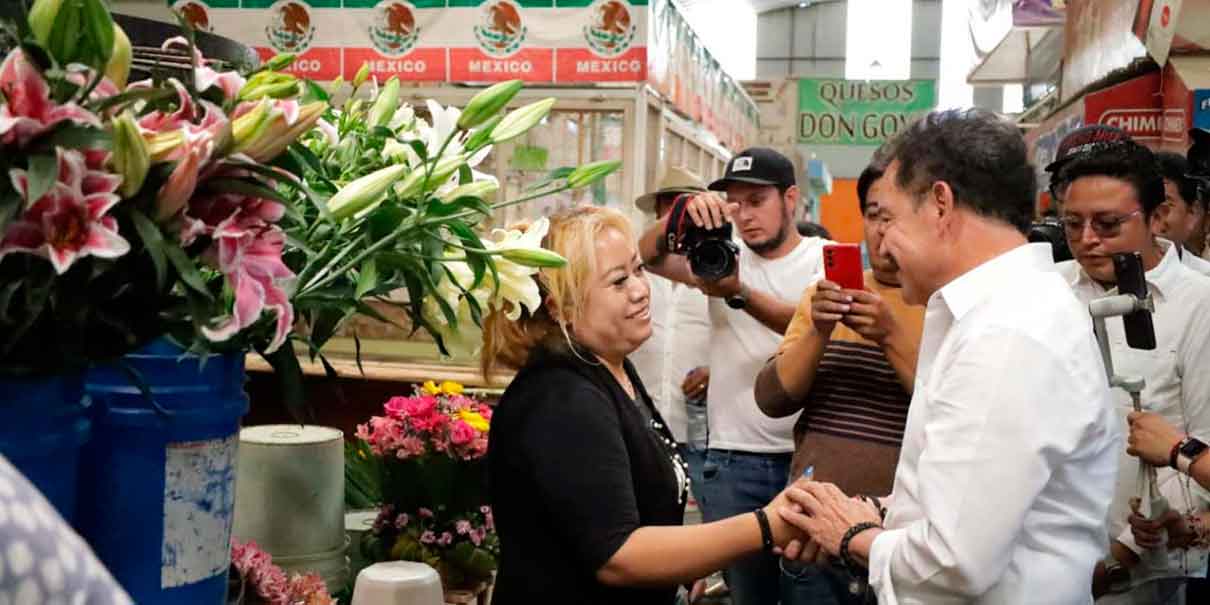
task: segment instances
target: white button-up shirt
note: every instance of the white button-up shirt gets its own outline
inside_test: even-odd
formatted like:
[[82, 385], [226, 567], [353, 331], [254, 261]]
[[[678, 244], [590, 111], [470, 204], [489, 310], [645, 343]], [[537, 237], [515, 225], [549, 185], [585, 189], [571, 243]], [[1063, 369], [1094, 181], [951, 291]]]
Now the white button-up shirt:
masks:
[[653, 334], [641, 347], [629, 356], [655, 406], [678, 442], [686, 442], [688, 421], [685, 398], [681, 386], [688, 373], [698, 366], [708, 366], [710, 346], [710, 325], [707, 297], [695, 288], [648, 273]]
[[1204, 276], [1210, 276], [1210, 262], [1200, 257], [1194, 251], [1187, 249], [1182, 250], [1181, 260], [1182, 264], [1200, 274]]
[[1078, 302], [1055, 268], [1048, 244], [1030, 244], [1014, 249], [962, 275], [934, 293], [927, 305], [915, 386], [885, 528], [870, 548], [870, 581], [882, 605], [957, 603], [1055, 605], [1091, 602], [1090, 583], [1094, 566], [1107, 547], [1106, 514], [1113, 490], [1122, 440], [1087, 307]]
[[[1144, 378], [1146, 383], [1140, 399], [1143, 408], [1161, 415], [1171, 424], [1205, 440], [1210, 438], [1210, 280], [1188, 268], [1178, 259], [1175, 246], [1161, 238], [1160, 244], [1166, 251], [1159, 264], [1144, 275], [1155, 306], [1152, 316], [1157, 345], [1154, 350], [1132, 349], [1126, 344], [1122, 319], [1108, 318], [1106, 325], [1115, 372], [1120, 375]], [[1127, 522], [1130, 513], [1129, 500], [1138, 494], [1137, 459], [1128, 456], [1123, 446], [1119, 452], [1121, 463], [1115, 496], [1110, 509], [1109, 534], [1136, 552], [1142, 552], [1135, 544]], [[1184, 513], [1209, 510], [1210, 504], [1205, 495], [1189, 478], [1168, 467], [1157, 468], [1157, 483], [1172, 507]], [[1074, 261], [1059, 263], [1059, 270], [1080, 300], [1085, 303], [1110, 294]], [[1182, 549], [1169, 552], [1169, 573], [1174, 576], [1205, 577], [1207, 562], [1207, 549]], [[1121, 389], [1113, 389], [1120, 427], [1125, 430], [1125, 417], [1134, 408], [1129, 395]]]

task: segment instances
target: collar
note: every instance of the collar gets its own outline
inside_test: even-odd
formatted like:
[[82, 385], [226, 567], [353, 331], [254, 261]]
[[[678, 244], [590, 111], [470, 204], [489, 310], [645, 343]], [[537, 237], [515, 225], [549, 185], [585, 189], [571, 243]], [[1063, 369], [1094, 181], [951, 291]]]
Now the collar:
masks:
[[[1148, 286], [1149, 293], [1153, 294], [1162, 299], [1173, 291], [1180, 278], [1178, 274], [1183, 265], [1176, 246], [1169, 240], [1156, 237], [1157, 243], [1165, 251], [1160, 261], [1155, 267], [1145, 273], [1145, 280]], [[1077, 270], [1070, 284], [1073, 288], [1077, 286], [1091, 286], [1099, 292], [1107, 292], [1102, 286], [1088, 275], [1078, 261], [1072, 260]], [[1116, 292], [1116, 287], [1110, 291]]]
[[1019, 246], [1000, 255], [980, 265], [951, 281], [930, 297], [930, 304], [936, 300], [944, 303], [955, 321], [961, 320], [963, 316], [988, 296], [1011, 281], [1015, 275], [1024, 272], [1035, 272], [1054, 271], [1053, 253], [1048, 243], [1032, 243]]

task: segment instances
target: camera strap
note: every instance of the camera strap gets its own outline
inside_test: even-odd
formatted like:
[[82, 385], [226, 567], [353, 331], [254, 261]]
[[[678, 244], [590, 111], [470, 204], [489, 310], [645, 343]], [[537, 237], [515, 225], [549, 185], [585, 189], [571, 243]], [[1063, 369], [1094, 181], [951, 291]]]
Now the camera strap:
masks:
[[685, 231], [692, 226], [692, 219], [687, 212], [687, 206], [694, 196], [690, 194], [681, 194], [676, 197], [670, 210], [665, 230], [663, 243], [665, 250], [674, 253], [679, 252]]

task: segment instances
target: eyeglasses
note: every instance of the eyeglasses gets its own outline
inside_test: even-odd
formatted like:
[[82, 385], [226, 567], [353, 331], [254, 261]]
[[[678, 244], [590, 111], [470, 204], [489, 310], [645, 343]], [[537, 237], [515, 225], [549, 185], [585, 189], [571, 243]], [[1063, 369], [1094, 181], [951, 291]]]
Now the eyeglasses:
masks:
[[1086, 225], [1090, 225], [1093, 231], [1098, 237], [1107, 238], [1117, 236], [1120, 232], [1122, 225], [1135, 216], [1142, 214], [1142, 210], [1137, 210], [1127, 214], [1118, 216], [1100, 214], [1086, 219], [1076, 216], [1065, 216], [1060, 220], [1068, 237], [1072, 238], [1079, 237], [1083, 232]]

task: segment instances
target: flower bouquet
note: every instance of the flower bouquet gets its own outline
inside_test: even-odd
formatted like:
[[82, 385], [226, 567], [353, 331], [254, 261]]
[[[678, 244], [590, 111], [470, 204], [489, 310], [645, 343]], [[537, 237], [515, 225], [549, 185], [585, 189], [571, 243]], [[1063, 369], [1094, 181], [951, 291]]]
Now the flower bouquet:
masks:
[[316, 574], [288, 574], [273, 563], [270, 555], [253, 542], [244, 544], [232, 539], [231, 554], [231, 572], [228, 577], [227, 605], [336, 605], [337, 601], [330, 595], [323, 579]]
[[367, 424], [358, 425], [357, 436], [377, 459], [384, 505], [362, 548], [370, 560], [410, 560], [426, 562], [438, 570], [447, 588], [470, 587], [488, 579], [496, 564], [498, 548], [491, 511], [486, 505], [484, 465], [492, 412], [488, 406], [462, 394], [462, 386], [448, 381], [439, 385], [427, 382], [410, 397], [394, 397], [384, 404], [384, 416], [373, 416]]

